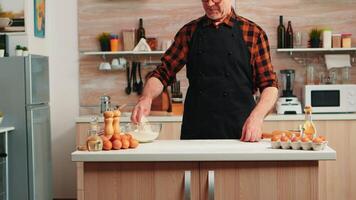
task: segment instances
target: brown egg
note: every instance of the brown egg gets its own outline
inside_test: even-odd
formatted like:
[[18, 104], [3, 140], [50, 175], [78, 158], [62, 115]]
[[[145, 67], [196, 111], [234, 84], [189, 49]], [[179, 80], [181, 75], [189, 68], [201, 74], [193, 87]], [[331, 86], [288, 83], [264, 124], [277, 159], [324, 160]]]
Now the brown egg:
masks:
[[272, 141], [276, 142], [274, 141], [280, 141], [280, 136], [278, 135], [274, 135], [271, 140]]
[[319, 144], [323, 143], [323, 140], [322, 139], [317, 137], [318, 138], [314, 138], [313, 140], [313, 143]]
[[319, 137], [322, 141], [326, 141], [326, 137], [321, 135], [319, 135]]
[[125, 135], [128, 140], [131, 140], [133, 138], [131, 134], [127, 133]]
[[130, 147], [130, 143], [129, 140], [125, 139], [123, 139], [121, 140], [122, 144], [122, 148], [124, 149], [128, 149]]
[[310, 142], [311, 141], [309, 137], [307, 136], [308, 137], [304, 137], [300, 140], [303, 142]]
[[300, 137], [293, 137], [291, 141], [293, 142], [297, 142], [300, 141]]
[[111, 150], [112, 149], [112, 145], [111, 141], [107, 140], [108, 141], [104, 141], [103, 144], [103, 150]]
[[126, 134], [122, 134], [120, 135], [121, 139], [122, 140], [128, 140], [128, 136]]
[[103, 141], [104, 143], [104, 141], [108, 141], [109, 140], [106, 136], [102, 135], [100, 136]]
[[104, 118], [112, 118], [114, 115], [113, 111], [105, 111], [104, 114]]
[[113, 148], [113, 149], [117, 150], [121, 149], [122, 145], [122, 144], [121, 140], [117, 140], [119, 139], [115, 140], [112, 142]]
[[281, 142], [288, 142], [290, 140], [288, 136], [282, 136], [281, 138]]
[[139, 144], [139, 142], [135, 139], [131, 139], [130, 142], [130, 148], [136, 148]]
[[121, 138], [120, 134], [115, 133], [115, 135], [114, 133], [110, 139], [111, 142], [112, 140], [112, 142], [116, 140], [121, 140]]

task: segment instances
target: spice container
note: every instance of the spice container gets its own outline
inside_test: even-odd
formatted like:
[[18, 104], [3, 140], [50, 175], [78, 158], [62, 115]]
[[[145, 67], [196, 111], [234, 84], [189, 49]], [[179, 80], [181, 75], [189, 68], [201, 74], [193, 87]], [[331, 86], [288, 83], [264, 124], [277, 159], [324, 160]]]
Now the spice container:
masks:
[[341, 34], [333, 34], [332, 37], [332, 47], [335, 48], [341, 48]]
[[118, 35], [113, 34], [111, 35], [110, 44], [111, 50], [112, 52], [119, 51], [119, 44]]
[[352, 34], [348, 33], [344, 33], [346, 34], [342, 34], [342, 48], [351, 48], [351, 38]]

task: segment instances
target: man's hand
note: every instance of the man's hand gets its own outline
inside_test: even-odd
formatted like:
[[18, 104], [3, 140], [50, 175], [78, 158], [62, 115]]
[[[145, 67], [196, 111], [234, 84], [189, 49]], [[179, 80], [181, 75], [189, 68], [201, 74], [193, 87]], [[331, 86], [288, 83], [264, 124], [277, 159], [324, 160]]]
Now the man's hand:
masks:
[[240, 140], [242, 141], [251, 142], [255, 142], [260, 140], [261, 138], [262, 133], [262, 129], [264, 118], [268, 113], [274, 106], [278, 96], [278, 89], [275, 87], [268, 87], [263, 90], [261, 95], [260, 100], [247, 119], [244, 124], [242, 131], [242, 136]]
[[262, 133], [263, 117], [257, 117], [250, 115], [245, 122], [243, 127], [242, 130], [242, 136], [240, 140], [242, 141], [249, 142], [257, 142], [261, 139]]
[[152, 98], [144, 96], [142, 96], [139, 100], [135, 107], [134, 108], [132, 112], [131, 119], [132, 122], [136, 124], [140, 122], [141, 122], [142, 117], [145, 116], [149, 115], [151, 109], [152, 99]]
[[131, 119], [132, 122], [136, 124], [140, 122], [143, 116], [147, 116], [150, 112], [151, 108], [152, 100], [160, 94], [163, 90], [163, 85], [160, 80], [154, 77], [150, 77], [147, 81], [143, 90], [142, 96], [140, 97], [138, 102], [134, 108], [132, 112]]

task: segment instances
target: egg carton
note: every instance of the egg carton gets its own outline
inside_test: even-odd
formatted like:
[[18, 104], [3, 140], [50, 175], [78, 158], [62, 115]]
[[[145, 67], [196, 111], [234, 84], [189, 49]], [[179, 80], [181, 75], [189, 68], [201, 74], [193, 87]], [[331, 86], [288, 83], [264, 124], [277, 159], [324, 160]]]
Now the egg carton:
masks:
[[321, 142], [323, 143], [305, 142], [299, 142], [301, 141], [296, 142], [292, 142], [288, 141], [286, 142], [276, 141], [271, 141], [271, 145], [272, 149], [284, 149], [303, 150], [312, 150], [317, 151], [324, 150], [327, 145], [328, 142], [326, 141]]

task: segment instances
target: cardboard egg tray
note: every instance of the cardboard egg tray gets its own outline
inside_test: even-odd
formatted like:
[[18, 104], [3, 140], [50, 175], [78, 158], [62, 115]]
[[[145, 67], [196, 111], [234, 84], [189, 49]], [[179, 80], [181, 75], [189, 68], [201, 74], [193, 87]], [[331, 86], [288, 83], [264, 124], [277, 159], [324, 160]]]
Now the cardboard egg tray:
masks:
[[304, 142], [298, 141], [299, 142], [294, 142], [286, 141], [288, 142], [275, 141], [271, 141], [271, 145], [272, 149], [284, 149], [303, 150], [312, 150], [317, 151], [324, 150], [327, 145], [327, 141], [325, 141], [321, 143], [308, 142]]

